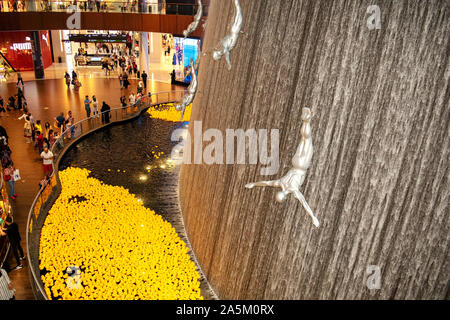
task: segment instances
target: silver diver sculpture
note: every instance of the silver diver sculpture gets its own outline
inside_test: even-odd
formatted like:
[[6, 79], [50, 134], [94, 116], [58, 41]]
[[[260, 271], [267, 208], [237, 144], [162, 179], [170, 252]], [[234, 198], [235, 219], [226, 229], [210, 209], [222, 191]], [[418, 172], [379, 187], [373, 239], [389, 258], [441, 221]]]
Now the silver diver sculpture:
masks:
[[181, 122], [183, 119], [184, 113], [187, 106], [192, 103], [195, 97], [197, 90], [198, 85], [196, 72], [195, 65], [192, 59], [190, 61], [190, 73], [192, 77], [192, 79], [187, 91], [186, 95], [184, 95], [180, 103], [175, 106], [176, 110], [181, 111]]
[[221, 40], [221, 44], [222, 48], [214, 50], [213, 55], [213, 60], [219, 61], [224, 54], [228, 65], [228, 70], [231, 70], [230, 52], [235, 46], [237, 42], [239, 34], [241, 31], [243, 21], [242, 10], [240, 5], [239, 0], [234, 0], [236, 11], [234, 21], [231, 27], [231, 32]]
[[203, 10], [202, 1], [200, 0], [198, 0], [198, 9], [196, 14], [194, 17], [194, 21], [190, 24], [189, 25], [186, 30], [183, 31], [183, 34], [185, 38], [191, 33], [197, 29], [201, 21], [203, 14]]
[[276, 200], [281, 203], [291, 192], [301, 203], [307, 212], [311, 217], [315, 226], [319, 228], [319, 221], [314, 215], [306, 200], [300, 190], [300, 188], [305, 180], [306, 172], [310, 165], [313, 153], [313, 148], [310, 122], [311, 116], [311, 112], [309, 108], [303, 108], [301, 117], [302, 121], [302, 125], [300, 129], [300, 143], [292, 160], [292, 168], [287, 173], [287, 174], [278, 180], [264, 181], [246, 184], [245, 187], [250, 189], [256, 186], [267, 186], [281, 188], [282, 190], [276, 193]]

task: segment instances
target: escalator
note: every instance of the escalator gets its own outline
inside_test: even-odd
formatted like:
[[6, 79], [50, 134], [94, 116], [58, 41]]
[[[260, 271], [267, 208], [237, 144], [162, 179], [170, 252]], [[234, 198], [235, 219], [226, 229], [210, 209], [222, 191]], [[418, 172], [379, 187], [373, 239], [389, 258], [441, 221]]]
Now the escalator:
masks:
[[9, 61], [8, 60], [0, 50], [0, 79], [8, 79], [8, 77], [10, 77], [12, 73], [15, 73], [16, 71]]

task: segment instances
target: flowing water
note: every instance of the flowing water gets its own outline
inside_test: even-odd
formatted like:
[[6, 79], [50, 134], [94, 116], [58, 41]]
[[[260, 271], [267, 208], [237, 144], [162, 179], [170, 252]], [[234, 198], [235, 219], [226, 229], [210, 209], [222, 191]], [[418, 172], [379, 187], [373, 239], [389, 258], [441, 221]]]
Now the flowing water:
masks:
[[[153, 210], [173, 225], [179, 236], [189, 245], [178, 203], [178, 180], [180, 167], [173, 164], [169, 161], [172, 148], [178, 143], [170, 140], [173, 130], [181, 128], [184, 124], [149, 118], [149, 113], [144, 113], [136, 119], [127, 122], [110, 126], [85, 137], [71, 147], [60, 161], [59, 170], [63, 170], [69, 166], [85, 168], [91, 171], [90, 176], [98, 179], [109, 185], [122, 186], [141, 199], [144, 206]], [[202, 276], [201, 283], [202, 294], [205, 299], [210, 299], [213, 295], [205, 278]], [[199, 266], [190, 250], [191, 257]], [[126, 222], [126, 216], [120, 218]]]

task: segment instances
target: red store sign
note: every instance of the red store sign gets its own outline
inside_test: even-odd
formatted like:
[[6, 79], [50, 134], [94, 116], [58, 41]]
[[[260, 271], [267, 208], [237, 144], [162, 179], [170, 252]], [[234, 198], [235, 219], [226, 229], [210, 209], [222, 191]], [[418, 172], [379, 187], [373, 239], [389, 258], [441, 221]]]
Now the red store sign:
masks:
[[[30, 71], [34, 70], [33, 65], [30, 32], [24, 32], [0, 32], [0, 49], [2, 53], [16, 70], [26, 71]], [[50, 41], [48, 31], [39, 31], [42, 58], [43, 60], [44, 68], [46, 68], [52, 64]]]

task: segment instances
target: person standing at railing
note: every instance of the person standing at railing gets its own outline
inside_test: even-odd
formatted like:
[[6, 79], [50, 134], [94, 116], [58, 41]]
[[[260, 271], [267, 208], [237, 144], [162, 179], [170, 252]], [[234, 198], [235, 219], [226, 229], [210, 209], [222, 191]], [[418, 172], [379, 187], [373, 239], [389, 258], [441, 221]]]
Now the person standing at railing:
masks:
[[145, 73], [145, 69], [142, 73], [141, 78], [142, 76], [142, 80], [145, 90], [147, 87], [147, 78], [148, 76], [146, 72]]
[[121, 96], [120, 101], [122, 108], [125, 109], [127, 107], [126, 98], [125, 96]]
[[96, 97], [94, 94], [92, 97], [93, 116], [94, 117], [98, 118], [99, 116], [98, 102]]
[[42, 153], [40, 155], [42, 159], [43, 157], [43, 163], [44, 175], [47, 174], [51, 174], [53, 170], [53, 167], [52, 167], [54, 155], [53, 154], [48, 148], [49, 147], [45, 147]]
[[49, 131], [51, 126], [49, 121], [45, 122], [43, 130], [44, 139], [45, 137], [48, 141], [49, 137]]
[[10, 194], [12, 199], [16, 199], [17, 195], [15, 192], [15, 187], [14, 172], [15, 170], [12, 161], [10, 161], [9, 165], [4, 169], [3, 173], [4, 177], [4, 181], [9, 183], [10, 189]]
[[24, 267], [23, 266], [20, 261], [25, 260], [24, 252], [20, 244], [21, 239], [17, 223], [13, 222], [11, 217], [7, 217], [5, 221], [6, 227], [2, 228], [0, 232], [1, 236], [8, 236], [12, 251], [15, 257], [17, 262], [17, 266], [12, 270], [18, 270]]
[[96, 4], [97, 12], [100, 12], [101, 6], [101, 4], [99, 0], [96, 0], [95, 2]]
[[61, 133], [65, 131], [65, 119], [63, 111], [62, 113], [61, 111], [60, 115], [55, 118], [56, 122], [56, 127], [60, 128]]
[[74, 135], [75, 131], [74, 121], [74, 117], [72, 113], [69, 109], [67, 118], [65, 122], [67, 123], [70, 130], [67, 134], [67, 136], [70, 140]]
[[90, 100], [88, 95], [87, 94], [84, 101], [85, 107], [87, 118], [90, 118], [91, 110], [91, 109], [90, 105], [92, 101]]
[[102, 123], [104, 124], [108, 124], [110, 121], [110, 109], [111, 109], [109, 105], [104, 101], [103, 100], [102, 109], [101, 107], [102, 117]]
[[39, 189], [41, 190], [45, 188], [45, 186], [47, 186], [50, 181], [50, 177], [49, 175], [45, 175], [43, 179], [40, 181], [38, 185], [39, 185]]
[[37, 131], [36, 133], [37, 137], [36, 138], [38, 150], [39, 154], [41, 154], [44, 148], [44, 137], [40, 131]]
[[132, 92], [129, 96], [129, 102], [130, 106], [133, 106], [135, 104], [136, 100], [136, 98], [134, 94]]
[[143, 93], [144, 87], [144, 85], [142, 81], [139, 81], [137, 88], [137, 93], [138, 95]]
[[52, 129], [49, 130], [48, 139], [48, 143], [50, 144], [47, 146], [51, 148], [54, 144], [56, 140], [54, 130]]

